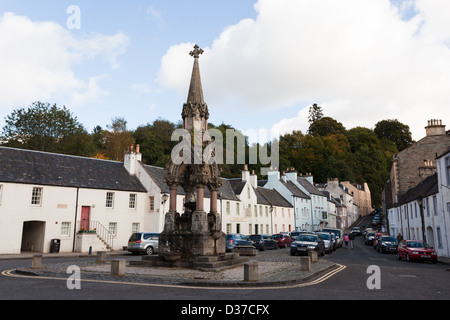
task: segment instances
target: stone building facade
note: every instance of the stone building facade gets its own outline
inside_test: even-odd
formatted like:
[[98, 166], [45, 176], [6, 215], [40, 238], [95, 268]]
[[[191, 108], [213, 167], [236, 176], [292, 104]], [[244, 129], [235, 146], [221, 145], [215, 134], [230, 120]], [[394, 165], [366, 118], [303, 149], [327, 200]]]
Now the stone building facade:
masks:
[[426, 136], [409, 147], [394, 156], [391, 163], [390, 174], [390, 181], [391, 185], [392, 201], [395, 202], [411, 188], [417, 185], [427, 177], [436, 172], [436, 155], [441, 154], [450, 147], [450, 136], [443, 125], [441, 120], [429, 120], [426, 128]]

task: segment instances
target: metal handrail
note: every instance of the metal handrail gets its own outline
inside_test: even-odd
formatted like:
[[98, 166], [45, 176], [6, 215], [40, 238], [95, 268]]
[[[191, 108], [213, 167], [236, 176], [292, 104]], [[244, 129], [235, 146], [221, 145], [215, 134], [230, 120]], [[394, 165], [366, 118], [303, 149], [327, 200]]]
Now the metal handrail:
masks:
[[[110, 248], [113, 249], [114, 238], [114, 234], [113, 234], [104, 226], [98, 221], [89, 221], [89, 225], [87, 230], [85, 230], [87, 233], [95, 231], [95, 232], [101, 239], [105, 241]], [[81, 223], [82, 222], [78, 221], [79, 229], [77, 230], [81, 231]]]

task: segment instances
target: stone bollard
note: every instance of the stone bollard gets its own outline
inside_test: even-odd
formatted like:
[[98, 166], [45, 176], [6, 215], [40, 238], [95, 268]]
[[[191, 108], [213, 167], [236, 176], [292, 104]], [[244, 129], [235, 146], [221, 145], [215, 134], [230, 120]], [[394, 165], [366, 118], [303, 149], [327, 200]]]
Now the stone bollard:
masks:
[[111, 274], [120, 276], [125, 275], [125, 267], [126, 261], [124, 260], [112, 260], [111, 263]]
[[32, 263], [31, 268], [33, 269], [37, 269], [42, 267], [42, 255], [34, 255], [32, 258]]
[[97, 251], [97, 255], [96, 262], [99, 263], [105, 263], [106, 261], [106, 252], [104, 251], [99, 251], [98, 253]]
[[318, 262], [318, 252], [316, 251], [310, 251], [309, 254], [310, 259], [311, 257], [311, 262]]
[[305, 257], [301, 257], [300, 260], [300, 270], [303, 271], [310, 271], [311, 269], [311, 260], [309, 256]]
[[258, 264], [256, 261], [252, 261], [244, 264], [244, 281], [250, 282], [257, 281], [258, 281]]

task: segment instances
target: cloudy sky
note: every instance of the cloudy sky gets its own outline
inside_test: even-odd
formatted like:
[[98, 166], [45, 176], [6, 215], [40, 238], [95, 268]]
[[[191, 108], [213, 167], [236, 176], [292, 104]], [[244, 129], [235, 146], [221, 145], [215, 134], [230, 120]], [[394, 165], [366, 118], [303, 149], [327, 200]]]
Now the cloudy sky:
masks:
[[182, 106], [186, 99], [193, 59], [188, 54], [195, 42], [205, 50], [199, 61], [205, 98], [211, 114], [210, 121], [217, 125], [224, 122], [244, 131], [275, 128], [281, 133], [308, 129], [308, 107], [314, 103], [321, 105], [325, 114], [343, 123], [347, 129], [359, 126], [371, 128], [382, 119], [396, 119], [409, 125], [416, 141], [424, 136], [427, 119], [441, 119], [450, 129], [450, 0], [189, 0], [113, 0], [66, 1], [62, 0], [1, 0], [0, 8], [0, 126], [4, 126], [4, 118], [15, 109], [28, 106], [36, 100], [67, 106], [90, 132], [97, 124], [104, 128], [116, 117], [125, 117], [131, 130], [162, 117], [174, 122], [180, 119]]

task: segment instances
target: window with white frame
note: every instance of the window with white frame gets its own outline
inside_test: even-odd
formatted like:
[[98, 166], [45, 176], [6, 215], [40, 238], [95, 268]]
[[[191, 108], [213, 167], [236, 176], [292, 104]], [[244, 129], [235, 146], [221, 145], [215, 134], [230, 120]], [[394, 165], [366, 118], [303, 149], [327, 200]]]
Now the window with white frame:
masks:
[[42, 187], [33, 187], [32, 193], [31, 204], [37, 206], [41, 206], [42, 204]]
[[136, 209], [136, 202], [137, 194], [135, 194], [133, 193], [129, 195], [129, 209]]
[[61, 236], [70, 236], [70, 227], [71, 223], [69, 222], [62, 222], [61, 225]]
[[115, 235], [117, 234], [117, 223], [115, 222], [110, 222], [109, 225], [108, 231], [109, 229], [110, 234]]
[[132, 223], [132, 233], [134, 233], [139, 232], [140, 226], [140, 224], [138, 223]]
[[441, 228], [439, 227], [436, 228], [437, 234], [438, 248], [442, 249], [443, 247], [442, 237]]
[[438, 214], [437, 201], [437, 197], [435, 196], [434, 195], [432, 199], [433, 201], [433, 207], [434, 215], [437, 216]]
[[155, 208], [155, 205], [154, 196], [149, 196], [149, 200], [148, 204], [149, 204], [148, 210], [149, 209], [148, 211], [150, 212], [154, 212]]
[[107, 192], [106, 197], [106, 208], [113, 208], [114, 204], [114, 192]]
[[3, 187], [4, 186], [0, 184], [0, 206], [2, 202]]
[[236, 203], [236, 215], [240, 215], [240, 207], [239, 203]]
[[447, 182], [447, 186], [450, 186], [450, 156], [446, 156], [448, 157], [445, 157], [445, 173]]

